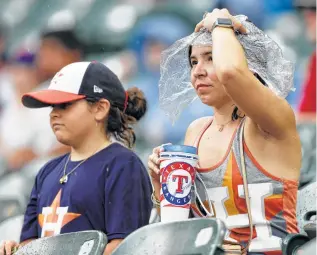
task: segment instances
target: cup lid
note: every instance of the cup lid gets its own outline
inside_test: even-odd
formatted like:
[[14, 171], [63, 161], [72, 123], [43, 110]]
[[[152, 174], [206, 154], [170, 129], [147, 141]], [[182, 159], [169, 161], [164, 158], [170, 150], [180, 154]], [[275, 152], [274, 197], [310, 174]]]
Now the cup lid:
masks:
[[164, 152], [181, 152], [186, 153], [197, 154], [197, 148], [193, 146], [181, 145], [163, 145]]

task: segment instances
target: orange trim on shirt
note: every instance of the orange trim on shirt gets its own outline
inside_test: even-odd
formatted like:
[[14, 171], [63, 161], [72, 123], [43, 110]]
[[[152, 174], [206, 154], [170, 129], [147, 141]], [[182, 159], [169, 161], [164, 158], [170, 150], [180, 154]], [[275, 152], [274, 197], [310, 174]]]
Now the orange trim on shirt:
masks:
[[[260, 171], [268, 177], [272, 179], [277, 181], [281, 182], [285, 181], [283, 179], [276, 176], [275, 176], [264, 169], [265, 168], [261, 166], [255, 158], [249, 149], [245, 141], [243, 141], [243, 144], [244, 150], [252, 162], [257, 168]], [[291, 182], [297, 185], [298, 183], [297, 181], [291, 180], [286, 180], [287, 182]]]
[[[211, 167], [204, 168], [200, 168], [199, 165], [199, 161], [198, 163], [198, 167], [196, 167], [197, 171], [200, 172], [208, 172], [213, 170], [220, 166], [220, 165], [224, 163], [224, 162], [228, 156], [232, 148], [233, 142], [237, 132], [242, 122], [236, 127], [236, 128], [231, 138], [231, 140], [229, 144], [228, 148], [223, 158], [215, 165]], [[199, 147], [201, 137], [203, 136], [204, 132], [201, 135], [201, 136], [197, 145], [197, 152]]]
[[[297, 223], [296, 216], [296, 202], [298, 186], [298, 181], [290, 180], [286, 180], [275, 176], [265, 170], [258, 162], [252, 154], [244, 140], [243, 146], [246, 153], [250, 159], [253, 163], [258, 169], [260, 171], [271, 179], [276, 180], [283, 183], [282, 208], [280, 208], [283, 212], [283, 215], [286, 222], [286, 231], [290, 233], [298, 233]], [[272, 210], [274, 210], [274, 207], [268, 207]], [[268, 212], [270, 216], [274, 212]], [[265, 202], [268, 202], [267, 198]], [[279, 203], [276, 201], [276, 205]], [[275, 208], [277, 212], [278, 208]]]
[[280, 250], [276, 251], [271, 251], [263, 252], [263, 254], [268, 255], [282, 255], [282, 251]]
[[298, 185], [294, 185], [293, 183], [288, 181], [284, 181], [283, 200], [283, 215], [286, 222], [286, 228], [287, 232], [292, 233], [298, 233], [299, 231], [297, 227], [296, 210], [296, 203], [297, 195]]

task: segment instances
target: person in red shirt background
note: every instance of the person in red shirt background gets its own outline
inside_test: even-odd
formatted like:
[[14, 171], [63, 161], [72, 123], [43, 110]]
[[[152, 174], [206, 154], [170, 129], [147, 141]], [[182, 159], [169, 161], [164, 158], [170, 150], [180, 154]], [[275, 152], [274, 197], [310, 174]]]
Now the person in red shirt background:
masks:
[[[303, 121], [308, 120], [316, 121], [316, 47], [310, 59], [308, 68], [305, 80], [303, 85], [303, 89], [299, 104], [298, 115], [299, 121]], [[306, 31], [308, 39], [316, 45], [316, 0], [298, 0], [294, 2], [296, 7], [303, 12], [303, 16], [305, 20], [306, 27]]]
[[306, 80], [304, 84], [304, 88], [301, 100], [299, 107], [299, 112], [302, 113], [311, 113], [316, 114], [316, 49], [311, 57]]

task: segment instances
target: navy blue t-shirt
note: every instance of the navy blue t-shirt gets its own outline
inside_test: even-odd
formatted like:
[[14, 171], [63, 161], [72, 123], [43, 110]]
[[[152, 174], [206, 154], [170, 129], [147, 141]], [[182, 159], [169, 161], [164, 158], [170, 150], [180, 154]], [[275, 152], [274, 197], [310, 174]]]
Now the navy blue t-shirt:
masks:
[[[89, 230], [98, 230], [106, 233], [109, 240], [124, 238], [136, 229], [148, 224], [152, 207], [151, 196], [152, 187], [146, 169], [136, 154], [118, 143], [113, 143], [91, 157], [81, 165], [68, 177], [67, 183], [61, 185], [59, 181], [63, 174], [63, 170], [69, 154], [54, 159], [46, 164], [37, 175], [26, 211], [20, 241], [65, 233]], [[70, 172], [79, 162], [68, 161], [66, 173]]]

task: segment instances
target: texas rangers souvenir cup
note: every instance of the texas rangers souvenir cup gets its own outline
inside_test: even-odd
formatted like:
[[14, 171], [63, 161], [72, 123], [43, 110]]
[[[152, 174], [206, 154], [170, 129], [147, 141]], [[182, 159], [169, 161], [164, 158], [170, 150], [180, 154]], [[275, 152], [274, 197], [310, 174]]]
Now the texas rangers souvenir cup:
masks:
[[189, 218], [189, 214], [191, 201], [191, 195], [194, 190], [194, 184], [196, 172], [196, 168], [198, 161], [197, 150], [195, 147], [182, 145], [163, 145], [164, 151], [160, 153], [160, 173], [161, 187], [160, 196], [161, 222], [168, 222], [185, 220]]

